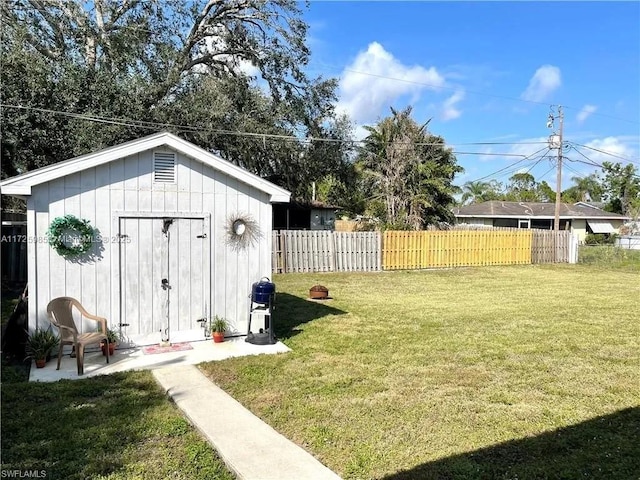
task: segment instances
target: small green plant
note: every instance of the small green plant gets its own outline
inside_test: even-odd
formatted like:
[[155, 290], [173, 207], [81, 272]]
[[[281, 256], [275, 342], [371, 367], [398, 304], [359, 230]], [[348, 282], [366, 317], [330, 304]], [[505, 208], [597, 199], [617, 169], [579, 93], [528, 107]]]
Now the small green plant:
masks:
[[210, 328], [212, 333], [213, 332], [223, 333], [228, 329], [229, 325], [227, 320], [217, 315], [216, 315], [211, 322]]
[[106, 333], [109, 344], [116, 343], [120, 340], [120, 336], [118, 332], [114, 330], [108, 328]]
[[27, 359], [32, 358], [36, 360], [46, 359], [59, 344], [59, 337], [49, 330], [44, 330], [36, 328], [36, 330], [30, 333], [26, 345]]

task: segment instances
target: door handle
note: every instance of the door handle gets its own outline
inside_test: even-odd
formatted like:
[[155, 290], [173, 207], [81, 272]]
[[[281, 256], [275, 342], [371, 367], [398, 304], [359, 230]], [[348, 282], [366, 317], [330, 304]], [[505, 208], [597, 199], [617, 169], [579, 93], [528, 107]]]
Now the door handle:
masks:
[[161, 286], [163, 290], [171, 289], [170, 285], [169, 284], [168, 279], [164, 278], [161, 282]]

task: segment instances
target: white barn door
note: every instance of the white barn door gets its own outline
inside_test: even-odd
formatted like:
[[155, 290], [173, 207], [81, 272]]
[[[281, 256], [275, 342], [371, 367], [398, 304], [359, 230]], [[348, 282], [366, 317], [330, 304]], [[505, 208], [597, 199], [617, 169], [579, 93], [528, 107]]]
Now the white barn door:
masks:
[[156, 344], [164, 340], [174, 343], [192, 341], [204, 339], [204, 331], [199, 320], [208, 317], [210, 310], [209, 300], [210, 244], [207, 221], [203, 218], [164, 217], [159, 218], [121, 217], [119, 223], [120, 235], [121, 335], [129, 342], [136, 345]]

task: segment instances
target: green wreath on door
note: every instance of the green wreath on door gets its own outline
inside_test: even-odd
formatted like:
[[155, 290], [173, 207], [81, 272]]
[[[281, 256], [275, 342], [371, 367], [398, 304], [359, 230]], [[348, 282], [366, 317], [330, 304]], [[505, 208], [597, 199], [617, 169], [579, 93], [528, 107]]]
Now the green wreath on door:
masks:
[[[55, 218], [50, 225], [48, 232], [48, 241], [51, 247], [60, 255], [64, 257], [72, 257], [80, 255], [90, 250], [95, 237], [95, 231], [88, 220], [80, 219], [72, 215], [67, 215]], [[71, 235], [75, 238], [80, 238], [80, 242], [71, 245], [65, 242], [66, 238]]]

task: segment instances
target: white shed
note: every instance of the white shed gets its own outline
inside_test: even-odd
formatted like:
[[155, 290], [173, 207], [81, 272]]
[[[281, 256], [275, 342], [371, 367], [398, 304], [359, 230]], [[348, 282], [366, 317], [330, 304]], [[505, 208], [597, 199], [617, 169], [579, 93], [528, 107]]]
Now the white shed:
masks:
[[[154, 344], [168, 337], [171, 342], [193, 341], [205, 338], [201, 320], [219, 314], [230, 322], [233, 335], [247, 334], [248, 302], [252, 284], [271, 274], [272, 203], [290, 201], [289, 192], [170, 133], [159, 133], [32, 171], [0, 182], [1, 193], [25, 198], [27, 202], [29, 328], [48, 327], [46, 305], [57, 296], [76, 297], [88, 311], [107, 318], [110, 328], [117, 330], [133, 345]], [[89, 221], [96, 234], [87, 253], [77, 257], [64, 257], [47, 242], [50, 223], [66, 215]], [[243, 237], [233, 236], [231, 225], [239, 218], [245, 222]]]

